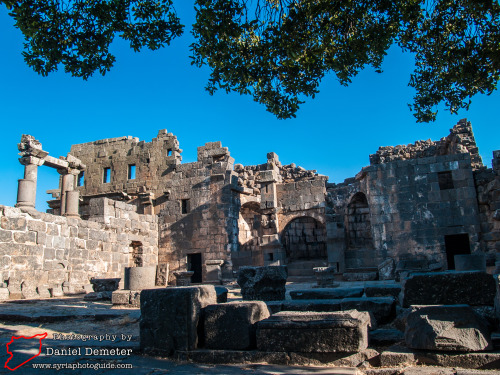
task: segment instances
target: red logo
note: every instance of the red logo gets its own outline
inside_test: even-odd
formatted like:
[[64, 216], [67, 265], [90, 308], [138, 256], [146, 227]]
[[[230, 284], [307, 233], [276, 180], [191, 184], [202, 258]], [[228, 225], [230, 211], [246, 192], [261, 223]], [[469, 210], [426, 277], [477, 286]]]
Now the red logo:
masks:
[[[13, 371], [30, 361], [41, 354], [42, 346], [42, 340], [46, 338], [47, 334], [48, 333], [41, 333], [43, 334], [38, 334], [31, 337], [18, 336], [20, 337], [13, 336], [10, 342], [6, 344], [7, 353], [10, 355], [5, 364], [4, 367], [9, 369], [9, 370]], [[20, 364], [13, 368], [9, 367], [8, 364], [11, 359], [12, 359], [14, 354], [9, 350], [9, 346], [15, 341], [13, 340], [24, 339], [29, 340], [35, 338], [39, 338], [39, 346], [38, 353]]]

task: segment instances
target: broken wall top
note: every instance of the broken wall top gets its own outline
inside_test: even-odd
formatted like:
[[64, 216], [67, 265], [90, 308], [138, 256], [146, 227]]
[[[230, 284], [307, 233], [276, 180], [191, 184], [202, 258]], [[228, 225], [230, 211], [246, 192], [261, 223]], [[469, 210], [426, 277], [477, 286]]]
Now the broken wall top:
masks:
[[375, 154], [370, 155], [370, 165], [382, 164], [400, 160], [405, 160], [423, 158], [435, 156], [451, 155], [467, 153], [471, 154], [471, 162], [473, 169], [478, 169], [484, 167], [476, 143], [472, 129], [471, 123], [465, 119], [462, 119], [450, 130], [450, 134], [446, 137], [442, 138], [438, 141], [431, 141], [430, 139], [425, 141], [417, 141], [413, 144], [381, 147]]

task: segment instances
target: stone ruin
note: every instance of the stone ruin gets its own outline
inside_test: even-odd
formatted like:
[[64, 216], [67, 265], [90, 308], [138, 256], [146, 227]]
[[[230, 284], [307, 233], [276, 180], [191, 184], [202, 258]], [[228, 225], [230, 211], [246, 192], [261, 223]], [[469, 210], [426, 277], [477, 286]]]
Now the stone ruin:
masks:
[[[441, 141], [421, 141], [405, 146], [381, 147], [355, 177], [338, 184], [328, 182], [328, 178], [293, 164], [283, 166], [275, 152], [268, 153], [266, 163], [252, 166], [238, 165], [219, 141], [199, 146], [197, 162], [183, 164], [178, 139], [163, 129], [150, 143], [131, 137], [112, 138], [72, 146], [67, 157], [53, 158], [34, 137], [24, 134], [18, 146], [25, 172], [19, 183], [16, 207], [0, 206], [0, 299], [57, 297], [92, 291], [111, 294], [114, 304], [141, 307], [141, 345], [143, 350], [204, 361], [203, 353], [192, 354], [196, 348], [244, 351], [233, 355], [245, 362], [249, 348], [263, 355], [275, 350], [275, 363], [291, 361], [282, 355], [298, 348], [315, 355], [299, 355], [294, 363], [354, 364], [345, 358], [358, 352], [356, 366], [374, 358], [387, 367], [398, 358], [417, 363], [452, 363], [435, 355], [417, 354], [411, 350], [441, 350], [484, 353], [496, 347], [490, 332], [499, 326], [500, 302], [497, 277], [491, 275], [500, 272], [500, 150], [493, 153], [492, 169], [482, 165], [470, 123], [463, 119]], [[58, 189], [52, 190], [48, 214], [35, 211], [37, 168], [43, 165], [56, 168], [61, 175]], [[220, 285], [234, 282], [239, 270], [245, 299], [255, 300], [218, 304], [227, 298], [226, 288], [206, 286], [152, 289], [169, 285], [209, 284]], [[316, 276], [318, 288], [291, 291], [289, 299], [285, 299], [285, 281], [307, 281]], [[405, 340], [405, 345], [386, 355], [371, 353], [367, 343], [396, 343]], [[406, 333], [377, 332], [377, 325], [399, 324]], [[345, 281], [364, 281], [363, 287], [337, 287]], [[155, 315], [155, 311], [169, 311], [172, 305], [172, 321]], [[465, 319], [466, 332], [456, 325], [458, 315]], [[373, 280], [396, 280], [379, 286], [368, 284]], [[342, 337], [342, 348], [330, 336]], [[443, 304], [443, 309], [421, 306]], [[173, 328], [170, 324], [182, 322], [182, 328]], [[479, 355], [476, 359], [483, 364], [488, 361]], [[230, 324], [232, 317], [238, 321], [246, 324]], [[457, 334], [445, 327], [460, 328]], [[495, 297], [499, 307], [493, 311]], [[500, 358], [488, 352], [498, 362]]]
[[[67, 157], [53, 158], [33, 136], [24, 135], [18, 147], [25, 170], [24, 179], [19, 180], [17, 209], [3, 207], [1, 245], [17, 250], [6, 251], [2, 258], [1, 280], [17, 285], [12, 293], [21, 293], [18, 286], [40, 280], [43, 285], [66, 284], [70, 290], [80, 290], [93, 277], [122, 277], [126, 266], [157, 267], [156, 281], [158, 285], [175, 284], [176, 274], [180, 283], [222, 283], [233, 279], [239, 268], [245, 266], [287, 265], [289, 278], [313, 277], [353, 281], [393, 278], [410, 271], [432, 271], [462, 269], [468, 265], [468, 260], [455, 265], [455, 255], [477, 255], [490, 273], [494, 271], [500, 247], [500, 151], [495, 151], [491, 170], [482, 164], [469, 121], [460, 120], [448, 136], [438, 141], [421, 141], [406, 146], [382, 147], [370, 157], [370, 165], [342, 183], [329, 183], [327, 177], [291, 164], [283, 166], [275, 152], [267, 154], [267, 163], [253, 166], [236, 165], [227, 148], [215, 141], [198, 147], [198, 161], [183, 164], [178, 139], [163, 129], [150, 143], [131, 137], [112, 138], [72, 146]], [[58, 189], [49, 191], [54, 198], [48, 202], [52, 216], [35, 212], [37, 168], [42, 165], [56, 168], [61, 175]]]

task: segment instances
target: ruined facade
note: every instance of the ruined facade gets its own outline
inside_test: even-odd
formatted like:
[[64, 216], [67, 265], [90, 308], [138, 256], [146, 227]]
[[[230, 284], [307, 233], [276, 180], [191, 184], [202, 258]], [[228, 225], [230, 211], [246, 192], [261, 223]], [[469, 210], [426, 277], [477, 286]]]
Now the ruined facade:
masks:
[[450, 135], [438, 141], [420, 141], [408, 146], [382, 147], [370, 157], [370, 164], [354, 177], [339, 184], [327, 183], [328, 178], [292, 164], [283, 166], [275, 153], [269, 153], [264, 164], [252, 166], [236, 165], [227, 148], [216, 142], [199, 147], [197, 162], [183, 164], [178, 139], [163, 129], [150, 143], [131, 137], [112, 138], [72, 146], [66, 160], [77, 160], [80, 166], [70, 189], [66, 189], [63, 178], [49, 203], [53, 214], [65, 213], [65, 191], [76, 191], [80, 197], [79, 212], [82, 219], [93, 219], [93, 201], [104, 198], [132, 207], [140, 222], [145, 218], [158, 225], [151, 233], [157, 240], [157, 264], [164, 270], [167, 263], [171, 270], [194, 270], [193, 282], [219, 282], [233, 277], [232, 271], [244, 265], [288, 265], [290, 276], [312, 275], [312, 267], [327, 266], [336, 267], [339, 273], [376, 270], [379, 264], [389, 259], [402, 269], [416, 266], [429, 270], [454, 269], [453, 256], [457, 254], [485, 252], [488, 266], [494, 267], [496, 253], [500, 251], [500, 151], [495, 151], [492, 170], [483, 166], [475, 142], [470, 123], [462, 119], [451, 131]]

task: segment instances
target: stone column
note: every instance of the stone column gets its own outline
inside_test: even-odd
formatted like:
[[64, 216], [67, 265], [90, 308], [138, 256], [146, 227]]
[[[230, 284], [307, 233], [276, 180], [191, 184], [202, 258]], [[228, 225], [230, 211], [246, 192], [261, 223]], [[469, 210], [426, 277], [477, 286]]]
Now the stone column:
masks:
[[79, 199], [79, 193], [75, 191], [76, 179], [80, 171], [77, 169], [67, 168], [69, 169], [58, 169], [58, 171], [62, 176], [60, 200], [61, 198], [61, 216], [79, 217], [78, 213]]
[[66, 198], [65, 207], [66, 211], [63, 215], [67, 217], [78, 218], [80, 217], [79, 212], [79, 191], [67, 191], [66, 194]]
[[19, 159], [20, 163], [25, 166], [24, 175], [24, 179], [18, 179], [18, 187], [17, 200], [16, 207], [35, 207], [36, 199], [37, 177], [37, 170], [38, 166], [42, 165], [44, 161], [42, 159], [31, 156], [26, 156]]

